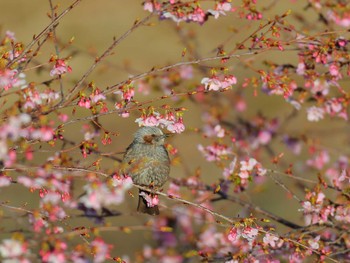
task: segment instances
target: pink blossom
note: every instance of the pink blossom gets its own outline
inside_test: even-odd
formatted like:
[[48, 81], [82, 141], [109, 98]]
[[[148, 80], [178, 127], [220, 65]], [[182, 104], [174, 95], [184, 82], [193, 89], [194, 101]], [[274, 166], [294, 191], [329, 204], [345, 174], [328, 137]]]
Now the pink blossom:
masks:
[[0, 187], [3, 187], [11, 185], [11, 180], [12, 182], [11, 178], [6, 176], [0, 175]]
[[150, 2], [145, 2], [144, 5], [144, 10], [147, 11], [151, 12], [152, 13], [154, 11], [153, 6], [154, 5]]
[[[276, 236], [269, 233], [266, 233], [266, 234], [263, 239], [263, 243], [272, 247], [273, 248], [277, 247], [277, 242], [279, 239], [280, 238]], [[283, 243], [283, 240], [282, 241]]]
[[86, 193], [78, 200], [88, 208], [92, 208], [98, 210], [106, 206], [114, 205], [118, 205], [124, 201], [125, 192], [132, 187], [132, 181], [130, 177], [113, 177], [111, 183], [104, 183], [97, 181], [93, 181], [83, 187]]
[[[350, 184], [350, 177], [345, 169], [343, 169], [340, 175], [339, 180], [341, 182], [345, 181], [346, 183]], [[347, 179], [347, 183], [346, 181]]]
[[110, 251], [112, 247], [111, 245], [105, 243], [105, 241], [101, 238], [98, 237], [93, 240], [90, 245], [91, 247], [91, 249], [94, 255], [94, 263], [98, 263], [105, 262], [107, 258], [108, 260], [110, 257]]
[[20, 176], [17, 178], [17, 182], [23, 185], [28, 188], [40, 188], [41, 186], [42, 185], [37, 182], [33, 180], [32, 179], [25, 176]]
[[131, 101], [131, 100], [135, 95], [135, 93], [134, 88], [130, 87], [124, 90], [123, 91], [122, 98], [127, 102]]
[[173, 133], [181, 133], [185, 130], [185, 126], [184, 126], [182, 117], [180, 117], [176, 119], [173, 113], [169, 112], [164, 116], [157, 112], [153, 112], [151, 115], [145, 116], [147, 115], [142, 115], [141, 117], [136, 119], [135, 122], [140, 126], [159, 126], [162, 128], [167, 128], [167, 130]]
[[228, 168], [224, 168], [223, 173], [223, 177], [226, 179], [228, 179], [233, 173], [235, 169], [236, 163], [236, 158], [231, 162], [230, 163]]
[[250, 173], [246, 170], [241, 170], [238, 174], [238, 175], [241, 179], [245, 179], [249, 178]]
[[217, 78], [213, 77], [214, 78], [203, 78], [201, 82], [201, 84], [204, 84], [206, 90], [211, 91], [209, 90], [217, 91], [221, 89], [222, 88], [222, 84], [221, 83]]
[[204, 147], [202, 145], [198, 145], [198, 150], [203, 153], [203, 154], [207, 161], [218, 161], [223, 157], [228, 155], [232, 153], [231, 149], [225, 145], [224, 145], [216, 143], [215, 144]]
[[4, 258], [6, 258], [11, 259], [16, 258], [26, 253], [26, 246], [19, 242], [19, 241], [12, 239], [4, 239], [3, 239], [1, 244], [0, 242], [0, 255]]
[[78, 104], [78, 106], [88, 108], [86, 109], [90, 109], [91, 107], [91, 102], [90, 98], [88, 98], [84, 96], [82, 96], [79, 101]]
[[343, 108], [342, 103], [338, 100], [335, 98], [334, 98], [327, 100], [325, 103], [325, 111], [332, 116], [336, 115], [336, 114], [341, 112]]
[[325, 150], [324, 150], [314, 155], [315, 156], [311, 159], [307, 160], [307, 165], [308, 165], [315, 168], [319, 170], [323, 168], [330, 160], [330, 158], [328, 152]]
[[170, 181], [169, 186], [167, 192], [168, 195], [176, 197], [181, 197], [180, 191], [180, 187], [178, 185], [171, 182]]
[[342, 206], [338, 206], [336, 209], [335, 214], [335, 218], [337, 221], [344, 222], [348, 224], [350, 223], [350, 207]]
[[144, 245], [143, 250], [143, 256], [147, 259], [151, 258], [152, 256], [152, 249], [149, 245], [145, 244], [147, 245]]
[[15, 150], [10, 150], [8, 153], [8, 155], [6, 159], [5, 160], [4, 165], [5, 167], [9, 167], [14, 164], [17, 158], [17, 155]]
[[67, 244], [64, 242], [60, 240], [55, 240], [55, 245], [53, 249], [51, 250], [40, 250], [40, 254], [43, 262], [48, 262], [63, 263], [67, 261], [65, 254], [66, 253], [64, 253], [67, 248]]
[[47, 126], [44, 126], [32, 132], [31, 137], [32, 135], [32, 138], [41, 140], [42, 141], [49, 141], [53, 139], [53, 132], [54, 132], [52, 128]]
[[116, 187], [124, 191], [126, 191], [130, 189], [133, 185], [133, 183], [131, 177], [123, 177], [113, 176], [113, 187]]
[[180, 263], [184, 262], [184, 260], [182, 256], [180, 255], [165, 255], [161, 257], [161, 262], [172, 263]]
[[[339, 188], [341, 187], [341, 182], [345, 177], [343, 175], [341, 176], [340, 177], [339, 170], [333, 167], [326, 170], [325, 175], [334, 185], [335, 186]], [[345, 171], [344, 169], [343, 171]]]
[[218, 126], [217, 124], [214, 128], [214, 132], [215, 132], [217, 137], [219, 138], [223, 138], [225, 135], [225, 130], [221, 127], [222, 126], [218, 124]]
[[14, 32], [7, 30], [5, 33], [6, 38], [10, 39], [12, 41], [16, 41], [15, 34]]
[[68, 73], [72, 71], [71, 67], [66, 64], [65, 60], [61, 59], [57, 59], [53, 68], [50, 72], [50, 76], [52, 76], [52, 77], [57, 75], [61, 75], [68, 72]]
[[256, 166], [257, 170], [257, 175], [262, 176], [266, 175], [267, 171], [267, 169], [263, 168], [261, 164], [259, 162]]
[[18, 74], [18, 72], [16, 69], [10, 70], [12, 69], [3, 69], [5, 70], [0, 69], [0, 88], [2, 88], [5, 90], [7, 90], [14, 87], [14, 88], [19, 87], [23, 88], [26, 87], [25, 74], [22, 73]]
[[309, 200], [301, 203], [302, 207], [304, 207], [300, 210], [303, 211], [306, 225], [314, 224], [319, 223], [323, 223], [328, 221], [328, 216], [334, 214], [334, 208], [330, 206], [324, 206], [324, 201], [325, 197], [324, 193], [320, 192], [308, 192], [306, 195], [306, 200]]
[[308, 243], [312, 249], [317, 250], [318, 250], [320, 246], [319, 245], [320, 235], [316, 236], [315, 238], [311, 239], [308, 240]]
[[124, 111], [119, 114], [122, 118], [128, 118], [130, 116], [130, 112], [128, 111]]
[[307, 119], [312, 122], [317, 122], [322, 119], [324, 118], [324, 109], [314, 106], [307, 108]]
[[151, 115], [147, 117], [144, 120], [144, 126], [158, 126], [159, 123], [157, 117], [153, 115]]
[[306, 66], [305, 66], [304, 62], [300, 62], [297, 67], [296, 72], [298, 75], [303, 75], [305, 74], [305, 70]]
[[226, 15], [225, 11], [226, 12], [232, 11], [232, 8], [231, 3], [230, 3], [224, 2], [226, 3], [217, 3], [215, 9], [216, 10], [208, 9], [207, 12], [213, 15], [216, 20], [220, 15]]
[[265, 145], [269, 143], [272, 137], [272, 136], [270, 132], [265, 130], [260, 130], [258, 134], [258, 138], [259, 142], [263, 145]]
[[217, 10], [224, 11], [228, 12], [232, 10], [232, 8], [231, 3], [225, 2], [223, 3], [218, 3], [216, 7]]
[[205, 13], [204, 10], [199, 7], [195, 8], [193, 12], [188, 15], [187, 19], [191, 21], [197, 22], [201, 23], [200, 24], [204, 22], [205, 17]]
[[227, 75], [229, 76], [225, 76], [223, 81], [222, 82], [222, 88], [226, 88], [230, 87], [235, 84], [237, 83], [237, 81], [236, 77], [232, 75]]
[[241, 166], [240, 170], [243, 171], [252, 171], [255, 166], [258, 162], [253, 158], [251, 158], [247, 161], [242, 161], [240, 162]]
[[234, 242], [235, 242], [239, 239], [241, 235], [241, 231], [238, 231], [238, 228], [234, 227], [232, 228], [231, 229], [227, 237], [229, 241]]
[[229, 75], [227, 76], [219, 76], [221, 77], [214, 76], [211, 78], [207, 78], [207, 77], [202, 79], [201, 82], [205, 87], [206, 90], [211, 91], [209, 90], [218, 91], [222, 89], [225, 89], [232, 86], [232, 85], [237, 83], [237, 79], [233, 75]]
[[184, 126], [182, 118], [180, 118], [175, 122], [173, 123], [168, 125], [167, 128], [167, 130], [173, 133], [181, 133], [185, 130], [185, 126]]
[[238, 112], [242, 112], [246, 110], [247, 109], [247, 105], [246, 101], [242, 98], [239, 98], [237, 102], [236, 101], [234, 108], [235, 106], [235, 108]]
[[339, 37], [336, 42], [337, 45], [341, 47], [345, 47], [347, 45], [348, 41], [349, 40], [344, 39], [343, 37]]
[[242, 232], [242, 234], [241, 234], [243, 238], [247, 239], [249, 242], [253, 242], [256, 238], [259, 232], [258, 229], [250, 227], [245, 227]]
[[220, 124], [215, 125], [215, 127], [211, 126], [213, 125], [208, 125], [204, 126], [203, 131], [204, 129], [204, 134], [209, 137], [214, 137], [223, 138], [225, 135], [225, 130]]
[[157, 126], [161, 123], [159, 122], [160, 116], [161, 115], [157, 112], [152, 112], [154, 113], [148, 116], [144, 115], [143, 115], [139, 118], [136, 119], [135, 122], [138, 123], [139, 126]]
[[103, 94], [102, 93], [98, 88], [96, 88], [93, 93], [89, 96], [90, 100], [95, 104], [100, 101], [102, 101], [106, 100], [106, 96]]
[[63, 122], [64, 122], [68, 121], [69, 117], [67, 114], [60, 113], [58, 116], [59, 119]]
[[334, 63], [329, 66], [329, 71], [331, 75], [337, 77], [337, 78], [341, 78], [342, 77], [337, 64]]
[[341, 15], [338, 14], [333, 11], [329, 10], [327, 13], [328, 18], [333, 21], [338, 25], [343, 27], [348, 28], [350, 27], [350, 12], [345, 12]]
[[7, 144], [5, 140], [0, 140], [0, 160], [2, 160], [7, 159], [8, 153], [8, 148]]
[[179, 67], [179, 73], [181, 78], [184, 79], [192, 79], [193, 77], [193, 67], [190, 65], [183, 65]]
[[181, 18], [174, 14], [169, 12], [163, 12], [161, 16], [161, 18], [170, 19], [178, 24], [182, 21], [185, 21], [186, 19], [185, 17], [181, 17]]
[[328, 94], [329, 92], [329, 87], [330, 87], [328, 83], [324, 80], [316, 79], [312, 84], [311, 91], [313, 94], [317, 94], [319, 93], [323, 95], [324, 96]]
[[54, 221], [63, 219], [66, 217], [66, 213], [63, 209], [59, 204], [61, 200], [61, 196], [59, 193], [53, 192], [49, 192], [41, 199], [40, 204], [41, 209], [43, 209], [48, 217], [49, 222], [50, 221]]
[[60, 94], [49, 89], [47, 89], [43, 92], [39, 92], [38, 90], [34, 89], [27, 89], [22, 93], [26, 101], [24, 105], [25, 110], [26, 109], [33, 109], [41, 105], [46, 105], [50, 104], [60, 98]]
[[199, 237], [198, 246], [200, 249], [211, 248], [217, 248], [218, 244], [218, 240], [215, 237], [216, 232], [217, 234], [217, 230], [215, 226], [209, 226], [204, 232], [203, 231]]
[[147, 192], [140, 192], [140, 194], [138, 194], [144, 198], [144, 200], [146, 200], [148, 208], [149, 207], [153, 207], [159, 204], [159, 200], [158, 195], [150, 194], [145, 193]]
[[151, 88], [150, 86], [147, 82], [142, 79], [138, 81], [138, 92], [143, 94], [144, 95], [149, 95], [150, 93]]

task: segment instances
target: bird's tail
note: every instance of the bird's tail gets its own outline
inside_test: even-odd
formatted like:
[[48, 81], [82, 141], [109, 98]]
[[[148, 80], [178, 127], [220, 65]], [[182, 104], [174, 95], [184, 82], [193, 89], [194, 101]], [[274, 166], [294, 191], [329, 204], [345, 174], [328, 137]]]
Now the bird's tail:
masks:
[[148, 195], [152, 195], [152, 193], [143, 190], [139, 190], [139, 198], [137, 210], [138, 212], [145, 213], [151, 215], [159, 215], [159, 209], [157, 205], [153, 206], [154, 207], [149, 207], [147, 201], [146, 201], [141, 193], [143, 192], [147, 194]]

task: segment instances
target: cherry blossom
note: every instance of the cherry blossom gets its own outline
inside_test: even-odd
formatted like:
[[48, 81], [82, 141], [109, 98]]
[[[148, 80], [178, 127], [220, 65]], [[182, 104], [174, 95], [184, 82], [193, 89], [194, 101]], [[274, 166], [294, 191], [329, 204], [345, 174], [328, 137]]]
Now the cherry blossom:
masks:
[[321, 236], [319, 235], [313, 239], [308, 240], [308, 242], [311, 248], [316, 250], [320, 248], [318, 247], [320, 247], [318, 242], [319, 242]]
[[167, 127], [168, 131], [172, 132], [173, 133], [180, 133], [184, 132], [185, 128], [185, 125], [183, 124], [183, 120], [180, 116], [180, 118], [178, 118], [178, 120], [173, 123], [169, 124]]
[[218, 161], [230, 154], [232, 153], [232, 149], [224, 145], [218, 143], [214, 143], [216, 144], [210, 145], [205, 147], [201, 145], [198, 145], [198, 150], [203, 154], [207, 161], [211, 162], [214, 161]]
[[97, 181], [93, 181], [83, 187], [86, 193], [78, 200], [87, 208], [91, 208], [99, 211], [102, 207], [112, 205], [112, 204], [117, 205], [124, 201], [124, 196], [126, 191], [132, 187], [132, 181], [130, 177], [121, 178], [115, 177], [112, 180], [112, 185], [104, 183]]
[[185, 126], [183, 122], [183, 118], [181, 117], [176, 118], [173, 113], [169, 112], [167, 114], [163, 115], [162, 115], [158, 112], [153, 111], [151, 114], [147, 115], [145, 114], [135, 120], [136, 124], [137, 122], [139, 126], [160, 126], [161, 128], [165, 128], [169, 131], [173, 133], [181, 133], [185, 131]]
[[[290, 0], [290, 10], [280, 13], [280, 1], [267, 2], [254, 0], [213, 0], [208, 1], [160, 0], [145, 0], [138, 8], [142, 17], [136, 18], [102, 50], [93, 42], [96, 36], [91, 34], [88, 53], [62, 36], [62, 26], [69, 22], [64, 16], [72, 11], [85, 12], [76, 0], [70, 6], [47, 5], [49, 20], [40, 28], [28, 33], [34, 38], [26, 43], [19, 42], [17, 35], [5, 28], [0, 39], [0, 158], [0, 186], [4, 199], [1, 204], [3, 238], [0, 242], [1, 262], [129, 262], [185, 262], [307, 262], [311, 260], [347, 262], [350, 236], [346, 231], [350, 222], [349, 190], [350, 172], [346, 128], [350, 102], [347, 85], [350, 74], [348, 26], [350, 21], [349, 8], [341, 1], [310, 0], [303, 10], [298, 1]], [[134, 218], [135, 186], [130, 177], [120, 175], [120, 164], [126, 146], [122, 132], [138, 129], [128, 125], [134, 121], [139, 126], [154, 126], [178, 134], [164, 145], [170, 156], [171, 175], [163, 192], [140, 193], [149, 207], [159, 205], [159, 194], [167, 200], [166, 209], [157, 216], [138, 215], [134, 224], [124, 218]], [[168, 30], [159, 43], [169, 43], [165, 52], [152, 44], [157, 37], [141, 44], [141, 53], [131, 50], [141, 42], [132, 37], [149, 29], [153, 32]], [[119, 244], [113, 241], [129, 232], [137, 236], [139, 244], [122, 256]], [[68, 62], [86, 61], [90, 64], [73, 74]], [[290, 213], [268, 208], [277, 200], [289, 207]], [[118, 22], [122, 22], [125, 5], [116, 9]], [[289, 216], [298, 212], [304, 224]], [[269, 191], [274, 181], [281, 191]], [[106, 241], [109, 234], [115, 236], [110, 245]], [[130, 52], [120, 54], [121, 47], [128, 47]], [[198, 150], [196, 158], [191, 155], [194, 145]], [[316, 27], [314, 16], [309, 16], [313, 11], [319, 19]], [[317, 122], [324, 119], [326, 125], [302, 122]], [[210, 28], [221, 29], [208, 35]], [[292, 203], [299, 202], [299, 211]], [[256, 203], [263, 196], [265, 202]]]
[[314, 106], [307, 108], [307, 119], [312, 122], [317, 122], [322, 119], [324, 118], [324, 110], [325, 109], [321, 108], [315, 106]]
[[110, 251], [112, 247], [111, 245], [106, 244], [104, 240], [101, 238], [97, 238], [93, 240], [90, 245], [91, 245], [91, 249], [94, 256], [94, 262], [97, 263], [103, 262], [110, 257]]
[[15, 259], [28, 252], [26, 248], [26, 245], [16, 240], [12, 239], [3, 239], [1, 243], [0, 244], [0, 255], [5, 258], [9, 259], [13, 259], [15, 262]]
[[209, 90], [217, 91], [228, 88], [237, 83], [237, 79], [232, 75], [228, 75], [230, 76], [224, 76], [223, 79], [218, 77], [207, 78], [207, 77], [202, 79], [201, 82], [205, 87], [206, 90], [211, 91]]
[[58, 205], [60, 203], [61, 199], [61, 195], [55, 192], [49, 192], [42, 198], [40, 202], [40, 206], [47, 216], [50, 221], [55, 221], [60, 220], [66, 217], [66, 213], [63, 208]]
[[57, 59], [53, 68], [50, 72], [50, 76], [56, 76], [61, 75], [65, 73], [69, 73], [72, 72], [72, 68], [71, 67], [67, 65], [66, 61], [62, 59]]
[[250, 243], [254, 241], [256, 238], [259, 232], [258, 233], [258, 229], [250, 227], [245, 227], [242, 232], [241, 235], [243, 238], [247, 239]]
[[[272, 247], [272, 248], [281, 247], [281, 246], [283, 242], [283, 240], [280, 240], [279, 237], [276, 236], [272, 234], [268, 233], [264, 236], [263, 241], [263, 243]], [[280, 241], [282, 242], [277, 242]]]
[[26, 77], [24, 73], [18, 73], [18, 70], [14, 69], [13, 70], [9, 69], [0, 69], [0, 88], [7, 90], [13, 88], [18, 88], [16, 87], [24, 88], [26, 87], [26, 83], [25, 78]]
[[335, 22], [337, 24], [343, 27], [348, 28], [350, 25], [350, 12], [344, 12], [343, 15], [340, 15], [333, 11], [329, 10], [327, 13], [327, 17], [331, 20]]
[[150, 195], [145, 192], [140, 192], [142, 193], [138, 194], [144, 198], [144, 200], [146, 200], [148, 208], [149, 207], [153, 207], [158, 205], [159, 203], [159, 199], [157, 195], [154, 195], [150, 194]]
[[310, 159], [306, 161], [307, 165], [311, 166], [319, 170], [323, 168], [330, 160], [330, 158], [328, 152], [324, 150], [320, 152], [315, 155], [314, 155], [313, 159]]

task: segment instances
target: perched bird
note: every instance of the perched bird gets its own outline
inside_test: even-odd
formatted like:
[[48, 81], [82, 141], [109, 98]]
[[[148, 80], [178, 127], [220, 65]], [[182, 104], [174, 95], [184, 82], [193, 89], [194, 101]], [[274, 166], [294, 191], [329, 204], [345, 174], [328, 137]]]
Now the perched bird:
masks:
[[150, 191], [139, 190], [139, 199], [137, 211], [153, 215], [159, 215], [159, 209], [157, 205], [153, 206], [149, 206], [147, 201], [145, 199], [145, 194], [152, 197], [152, 189], [156, 190], [164, 185], [168, 179], [170, 170], [170, 162], [167, 150], [164, 146], [165, 139], [168, 135], [163, 133], [158, 127], [142, 127], [135, 133], [133, 142], [127, 147], [121, 166], [121, 170], [122, 174], [130, 176], [135, 184], [150, 188]]

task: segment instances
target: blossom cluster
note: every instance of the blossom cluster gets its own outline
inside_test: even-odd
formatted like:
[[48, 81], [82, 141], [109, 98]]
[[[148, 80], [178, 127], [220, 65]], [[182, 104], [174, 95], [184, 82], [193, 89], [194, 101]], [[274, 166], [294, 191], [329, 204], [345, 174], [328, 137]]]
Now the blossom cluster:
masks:
[[[99, 112], [102, 113], [107, 112], [108, 110], [105, 102], [106, 98], [106, 97], [98, 87], [92, 82], [88, 85], [89, 91], [90, 94], [88, 95], [84, 93], [80, 93], [79, 100], [77, 104], [79, 106], [83, 108], [90, 109], [95, 113]], [[97, 108], [99, 105], [99, 109]]]
[[215, 91], [224, 90], [231, 87], [235, 84], [237, 83], [237, 78], [232, 75], [228, 75], [224, 76], [214, 76], [210, 78], [204, 78], [201, 80], [201, 84], [203, 84], [205, 88], [205, 90], [209, 91], [211, 90]]
[[84, 205], [85, 208], [89, 209], [100, 210], [104, 207], [112, 205], [118, 205], [124, 201], [124, 196], [126, 191], [132, 187], [132, 179], [129, 177], [122, 177], [114, 176], [113, 178], [106, 181], [107, 182], [102, 182], [99, 180], [93, 179], [87, 184], [82, 188], [85, 190], [85, 194], [79, 199], [79, 202]]
[[[53, 129], [48, 125], [43, 125], [37, 128], [30, 126], [31, 122], [31, 116], [25, 113], [16, 116], [12, 116], [5, 122], [0, 126], [0, 160], [3, 161], [5, 166], [11, 166], [16, 160], [17, 153], [15, 149], [11, 147], [14, 142], [24, 140], [37, 140], [45, 142], [49, 141], [53, 139]], [[27, 156], [28, 160], [32, 158], [30, 148], [28, 148]]]
[[235, 11], [230, 2], [231, 1], [222, 1], [216, 3], [214, 9], [209, 9], [205, 10], [201, 8], [199, 4], [189, 4], [183, 1], [171, 1], [165, 4], [165, 3], [158, 1], [154, 1], [148, 0], [144, 2], [144, 10], [151, 12], [157, 12], [161, 20], [162, 19], [170, 19], [177, 23], [179, 23], [183, 21], [188, 22], [194, 22], [202, 24], [208, 19], [208, 16], [212, 16], [216, 19], [220, 16], [225, 16], [227, 12], [231, 12]]
[[174, 114], [175, 113], [169, 111], [167, 112], [163, 115], [158, 112], [151, 110], [152, 111], [148, 114], [144, 114], [139, 118], [138, 118], [134, 121], [140, 126], [150, 126], [148, 127], [156, 126], [160, 126], [161, 128], [165, 128], [169, 131], [173, 133], [180, 133], [184, 132], [185, 128], [185, 126], [183, 122], [183, 118], [181, 117], [181, 113], [177, 112]]
[[[279, 1], [268, 4], [254, 0], [233, 1], [229, 0], [198, 1], [168, 0], [145, 0], [140, 8], [159, 18], [159, 24], [173, 26], [180, 42], [181, 61], [152, 65], [150, 71], [138, 72], [136, 65], [117, 68], [128, 77], [117, 84], [113, 74], [110, 87], [103, 86], [93, 70], [99, 65], [103, 74], [117, 66], [105, 60], [119, 43], [128, 39], [131, 34], [147, 25], [157, 26], [149, 15], [143, 20], [138, 20], [100, 56], [95, 59], [78, 82], [72, 78], [71, 57], [63, 57], [68, 52], [77, 63], [81, 51], [60, 39], [61, 18], [82, 1], [76, 1], [60, 15], [60, 5], [52, 6], [48, 15], [52, 20], [25, 48], [9, 30], [0, 41], [0, 110], [2, 121], [0, 125], [0, 189], [6, 199], [9, 192], [11, 198], [0, 203], [0, 213], [4, 222], [4, 236], [0, 242], [0, 262], [103, 262], [107, 260], [124, 261], [112, 254], [120, 252], [118, 242], [113, 246], [105, 243], [106, 232], [152, 231], [152, 235], [137, 235], [144, 243], [142, 249], [124, 257], [126, 262], [266, 262], [349, 261], [350, 234], [345, 231], [350, 223], [349, 192], [350, 177], [349, 158], [345, 147], [348, 137], [343, 130], [338, 140], [332, 125], [322, 127], [322, 131], [314, 130], [314, 123], [327, 118], [338, 124], [348, 120], [349, 100], [347, 83], [350, 75], [349, 38], [347, 30], [350, 24], [349, 8], [341, 1], [325, 1], [309, 0], [306, 7], [290, 19], [291, 10], [281, 14], [274, 13]], [[123, 143], [111, 138], [118, 135], [125, 120], [117, 116], [125, 117], [135, 116], [138, 126], [156, 126], [174, 133], [186, 133], [195, 138], [199, 155], [194, 158], [179, 145], [164, 144], [171, 158], [172, 174], [164, 190], [169, 200], [161, 207], [160, 216], [137, 215], [139, 225], [119, 225], [124, 216], [134, 216], [124, 204], [131, 200], [133, 183], [130, 177], [119, 176], [115, 168], [122, 159]], [[298, 211], [293, 205], [289, 211], [270, 212], [269, 202], [253, 203], [262, 193], [269, 192], [272, 180], [298, 202], [300, 217], [290, 221], [287, 217]], [[229, 36], [216, 35], [214, 41], [201, 46], [200, 33], [208, 20], [223, 33], [229, 29]], [[158, 194], [141, 192], [149, 207], [159, 205]], [[188, 107], [194, 116], [185, 127], [184, 112]], [[306, 113], [308, 128], [298, 122], [300, 113]], [[14, 187], [25, 191], [14, 201], [12, 197]], [[294, 185], [307, 190], [304, 199]], [[312, 19], [316, 16], [305, 14], [305, 10], [316, 13], [317, 26]], [[45, 50], [51, 50], [56, 53], [47, 58]], [[266, 169], [270, 161], [276, 171]], [[276, 191], [271, 198], [279, 199], [280, 193]], [[280, 103], [289, 103], [292, 107], [280, 107]], [[185, 136], [180, 135], [175, 143], [180, 143]], [[201, 52], [208, 48], [217, 54]], [[292, 200], [280, 198], [288, 205]], [[6, 224], [6, 220], [13, 220], [16, 224]], [[24, 193], [34, 198], [23, 199]], [[280, 232], [280, 225], [289, 231]], [[202, 169], [213, 165], [215, 169]], [[46, 48], [54, 43], [54, 49]], [[111, 210], [117, 205], [118, 212]], [[287, 64], [283, 59], [289, 55]]]

